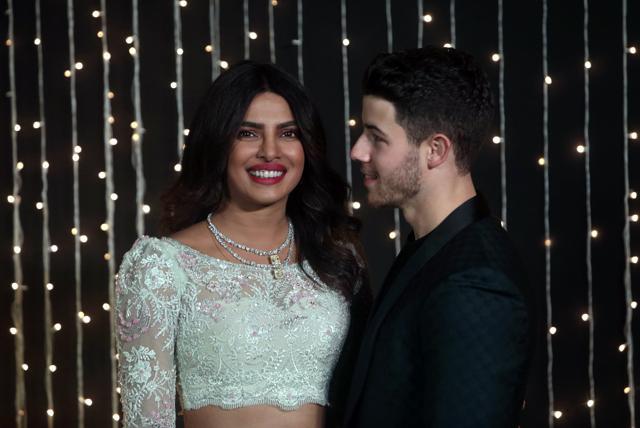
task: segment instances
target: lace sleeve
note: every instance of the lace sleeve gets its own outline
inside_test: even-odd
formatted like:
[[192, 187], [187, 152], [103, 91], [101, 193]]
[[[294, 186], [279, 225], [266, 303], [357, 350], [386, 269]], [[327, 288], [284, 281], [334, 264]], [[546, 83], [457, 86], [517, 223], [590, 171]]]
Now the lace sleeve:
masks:
[[180, 300], [172, 262], [163, 252], [158, 240], [151, 238], [140, 238], [124, 257], [116, 282], [116, 315], [117, 343], [119, 355], [119, 380], [125, 427], [175, 427], [175, 408], [176, 370], [174, 360], [175, 339]]

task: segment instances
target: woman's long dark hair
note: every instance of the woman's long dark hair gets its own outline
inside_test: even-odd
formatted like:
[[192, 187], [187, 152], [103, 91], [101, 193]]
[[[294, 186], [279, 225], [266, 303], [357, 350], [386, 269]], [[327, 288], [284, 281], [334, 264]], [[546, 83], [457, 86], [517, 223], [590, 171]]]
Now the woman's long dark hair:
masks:
[[182, 160], [182, 171], [176, 182], [163, 196], [162, 231], [168, 235], [205, 219], [208, 213], [215, 212], [228, 197], [227, 176], [227, 164], [233, 141], [248, 108], [255, 96], [266, 91], [278, 94], [287, 101], [298, 127], [305, 156], [304, 170], [300, 181], [288, 198], [286, 211], [294, 226], [300, 262], [306, 260], [325, 284], [340, 290], [347, 298], [353, 295], [354, 287], [363, 275], [362, 254], [358, 240], [360, 222], [349, 214], [348, 207], [350, 189], [341, 177], [329, 167], [325, 156], [326, 141], [318, 112], [300, 84], [288, 74], [273, 65], [244, 61], [232, 67], [217, 78], [208, 91], [199, 107], [191, 124]]

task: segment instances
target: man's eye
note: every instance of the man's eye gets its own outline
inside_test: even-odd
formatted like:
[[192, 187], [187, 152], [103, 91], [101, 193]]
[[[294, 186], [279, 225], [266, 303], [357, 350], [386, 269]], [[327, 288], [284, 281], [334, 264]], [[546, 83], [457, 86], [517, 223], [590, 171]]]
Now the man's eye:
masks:
[[374, 143], [379, 143], [385, 141], [382, 138], [375, 134], [371, 134], [370, 136], [370, 140]]

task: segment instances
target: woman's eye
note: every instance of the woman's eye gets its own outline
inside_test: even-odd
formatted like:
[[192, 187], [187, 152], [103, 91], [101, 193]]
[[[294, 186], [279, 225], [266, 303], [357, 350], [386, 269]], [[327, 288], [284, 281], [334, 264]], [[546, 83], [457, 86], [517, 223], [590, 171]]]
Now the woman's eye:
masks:
[[282, 136], [286, 138], [297, 139], [298, 137], [298, 131], [294, 129], [291, 129], [283, 131]]
[[238, 138], [251, 138], [256, 136], [256, 135], [253, 131], [247, 130], [242, 130], [238, 131]]

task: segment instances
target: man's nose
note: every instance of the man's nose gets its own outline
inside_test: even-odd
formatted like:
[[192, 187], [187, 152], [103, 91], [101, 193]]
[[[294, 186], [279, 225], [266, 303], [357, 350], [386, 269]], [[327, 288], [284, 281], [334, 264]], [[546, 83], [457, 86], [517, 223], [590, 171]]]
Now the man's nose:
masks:
[[352, 160], [361, 162], [365, 163], [370, 161], [370, 157], [368, 149], [368, 145], [364, 134], [361, 134], [359, 138], [356, 141], [351, 150], [350, 155]]

